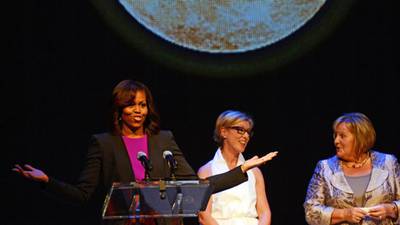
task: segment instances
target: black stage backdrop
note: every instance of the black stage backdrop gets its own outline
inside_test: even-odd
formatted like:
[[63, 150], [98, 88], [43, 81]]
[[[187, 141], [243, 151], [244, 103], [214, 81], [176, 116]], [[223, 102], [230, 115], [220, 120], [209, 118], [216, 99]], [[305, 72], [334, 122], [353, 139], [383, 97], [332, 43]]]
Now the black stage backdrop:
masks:
[[[1, 188], [2, 202], [1, 225], [93, 224], [97, 203], [92, 203], [84, 208], [59, 202], [41, 192], [38, 186], [15, 175], [11, 170], [14, 163], [29, 163], [42, 169], [51, 175], [68, 182], [75, 181], [84, 162], [88, 141], [91, 134], [105, 131], [107, 127], [107, 113], [112, 87], [122, 79], [140, 80], [149, 86], [155, 97], [157, 107], [161, 115], [162, 127], [174, 131], [177, 142], [195, 171], [213, 156], [216, 147], [212, 140], [214, 122], [219, 113], [227, 109], [237, 109], [251, 113], [255, 120], [255, 134], [246, 151], [245, 156], [261, 155], [270, 151], [279, 150], [279, 156], [270, 163], [262, 167], [266, 183], [266, 189], [273, 216], [272, 224], [306, 224], [302, 205], [306, 192], [307, 185], [317, 161], [333, 155], [331, 122], [344, 112], [360, 111], [369, 116], [374, 123], [377, 131], [377, 149], [397, 155], [400, 143], [398, 129], [400, 122], [398, 105], [400, 101], [398, 51], [399, 43], [396, 33], [399, 16], [395, 12], [394, 1], [377, 2], [373, 1], [360, 1], [353, 5], [348, 14], [333, 31], [310, 50], [282, 66], [248, 75], [218, 77], [194, 75], [147, 56], [129, 44], [106, 23], [91, 3], [83, 1], [31, 1], [21, 4], [9, 19], [6, 33], [11, 36], [5, 44], [12, 49], [3, 65], [1, 84], [1, 119], [2, 139]], [[194, 219], [187, 224], [196, 224]]]

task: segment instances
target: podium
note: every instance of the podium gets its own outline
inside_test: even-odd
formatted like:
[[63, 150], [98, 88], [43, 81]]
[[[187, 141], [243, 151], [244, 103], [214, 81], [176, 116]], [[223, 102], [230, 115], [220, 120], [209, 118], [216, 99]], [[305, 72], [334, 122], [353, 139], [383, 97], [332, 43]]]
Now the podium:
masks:
[[165, 181], [155, 181], [123, 183], [114, 183], [111, 188], [104, 202], [102, 214], [102, 218], [105, 220], [128, 219], [155, 218], [190, 217], [197, 217], [199, 211], [204, 210], [207, 206], [208, 201], [212, 191], [208, 180], [193, 180]]

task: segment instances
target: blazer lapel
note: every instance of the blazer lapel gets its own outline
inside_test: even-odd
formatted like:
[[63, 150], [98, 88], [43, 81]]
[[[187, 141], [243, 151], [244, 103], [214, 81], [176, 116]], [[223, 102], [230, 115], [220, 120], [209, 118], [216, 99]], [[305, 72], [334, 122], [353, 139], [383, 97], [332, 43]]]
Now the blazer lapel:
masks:
[[160, 146], [162, 146], [157, 137], [158, 133], [157, 135], [148, 136], [148, 149], [149, 159], [153, 165], [153, 169], [150, 173], [150, 178], [156, 180], [161, 179], [165, 179], [168, 169], [166, 166], [162, 156], [162, 150]]
[[369, 192], [377, 188], [382, 185], [385, 182], [389, 175], [388, 170], [384, 169], [385, 161], [385, 156], [380, 154], [378, 154], [374, 151], [372, 151], [371, 155], [373, 167], [372, 169], [370, 181], [368, 186], [366, 192]]
[[[377, 188], [383, 184], [388, 177], [388, 171], [382, 168], [385, 161], [384, 157], [381, 156], [372, 151], [371, 155], [373, 167], [372, 166], [371, 177], [367, 187], [366, 192], [369, 192]], [[343, 172], [340, 168], [339, 162], [336, 156], [328, 161], [330, 167], [333, 172], [332, 179], [332, 185], [341, 190], [348, 193], [353, 193], [353, 192], [345, 177]]]
[[353, 193], [353, 191], [347, 181], [344, 175], [344, 173], [340, 166], [338, 158], [335, 156], [328, 160], [328, 164], [332, 172], [331, 181], [332, 185], [336, 188], [344, 192], [349, 193]]
[[121, 136], [113, 136], [114, 150], [115, 162], [116, 166], [117, 174], [119, 178], [119, 181], [124, 183], [129, 182], [135, 181], [135, 177], [134, 176], [133, 171], [128, 153]]

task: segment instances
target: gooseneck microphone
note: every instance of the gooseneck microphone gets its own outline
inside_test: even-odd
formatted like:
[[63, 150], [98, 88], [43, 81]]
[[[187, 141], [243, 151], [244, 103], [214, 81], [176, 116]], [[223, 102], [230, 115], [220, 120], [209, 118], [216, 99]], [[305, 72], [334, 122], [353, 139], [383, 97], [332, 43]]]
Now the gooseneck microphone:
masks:
[[153, 168], [151, 163], [146, 154], [147, 153], [145, 153], [141, 151], [140, 150], [137, 154], [137, 158], [141, 163], [145, 170], [145, 180], [149, 180], [149, 173], [152, 169]]
[[176, 180], [175, 171], [177, 168], [177, 163], [173, 156], [172, 152], [167, 150], [163, 152], [163, 157], [167, 162], [170, 169], [170, 177], [172, 180]]
[[168, 165], [169, 167], [174, 170], [177, 169], [177, 163], [173, 156], [172, 152], [167, 150], [163, 152], [163, 157], [166, 161], [167, 159]]

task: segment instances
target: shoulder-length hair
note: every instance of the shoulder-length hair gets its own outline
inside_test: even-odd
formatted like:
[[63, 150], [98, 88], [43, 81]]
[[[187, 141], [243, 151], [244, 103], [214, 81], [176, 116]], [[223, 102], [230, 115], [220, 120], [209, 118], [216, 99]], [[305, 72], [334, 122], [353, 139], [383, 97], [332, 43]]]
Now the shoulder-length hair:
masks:
[[243, 112], [231, 110], [227, 110], [227, 111], [222, 112], [219, 116], [216, 121], [214, 132], [214, 136], [213, 137], [218, 146], [221, 147], [223, 143], [223, 138], [221, 135], [221, 128], [228, 128], [238, 123], [238, 122], [245, 121], [249, 122], [250, 126], [250, 129], [252, 129], [254, 125], [254, 122], [251, 116]]
[[150, 136], [159, 133], [160, 129], [160, 119], [155, 107], [152, 94], [151, 93], [147, 86], [140, 82], [131, 80], [123, 80], [117, 84], [114, 88], [112, 93], [111, 112], [111, 127], [112, 133], [117, 135], [121, 135], [121, 129], [122, 123], [121, 118], [122, 110], [126, 107], [132, 105], [138, 91], [142, 91], [145, 93], [148, 111], [148, 114], [145, 120], [144, 125], [144, 129], [146, 134]]
[[333, 131], [335, 132], [337, 128], [340, 124], [344, 123], [346, 126], [355, 137], [355, 141], [354, 145], [355, 149], [356, 157], [360, 157], [364, 153], [368, 152], [374, 146], [376, 139], [376, 133], [373, 125], [369, 118], [365, 115], [361, 113], [357, 112], [349, 113], [344, 114], [335, 120], [333, 124]]

